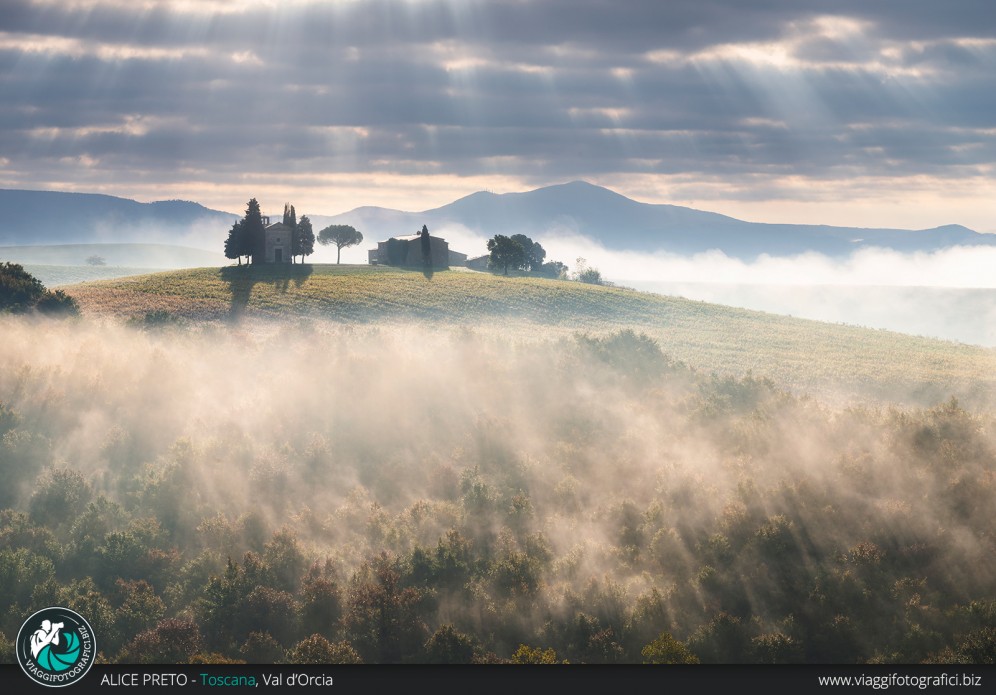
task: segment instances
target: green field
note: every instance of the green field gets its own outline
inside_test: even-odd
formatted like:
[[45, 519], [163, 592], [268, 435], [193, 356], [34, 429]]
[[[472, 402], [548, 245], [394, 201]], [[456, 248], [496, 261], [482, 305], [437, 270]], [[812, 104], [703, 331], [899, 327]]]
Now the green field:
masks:
[[654, 337], [670, 356], [700, 370], [740, 376], [750, 372], [802, 390], [819, 389], [825, 397], [832, 392], [926, 403], [941, 402], [954, 393], [969, 402], [988, 404], [996, 376], [996, 350], [872, 329], [818, 322], [617, 288], [530, 277], [512, 277], [461, 271], [443, 271], [426, 278], [421, 272], [369, 266], [304, 265], [279, 268], [204, 268], [158, 273], [88, 283], [65, 288], [79, 301], [85, 315], [133, 318], [158, 309], [192, 321], [305, 317], [349, 323], [412, 322], [445, 326], [471, 326], [528, 340], [580, 332], [598, 333], [630, 327]]

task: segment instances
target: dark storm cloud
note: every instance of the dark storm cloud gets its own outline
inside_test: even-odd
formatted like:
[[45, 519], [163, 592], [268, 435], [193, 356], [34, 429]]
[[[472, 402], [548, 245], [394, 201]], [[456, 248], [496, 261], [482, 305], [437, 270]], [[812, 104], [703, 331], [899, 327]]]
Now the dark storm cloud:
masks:
[[0, 29], [0, 146], [6, 182], [43, 182], [74, 166], [106, 177], [176, 180], [192, 170], [227, 175], [319, 172], [505, 174], [527, 179], [634, 173], [697, 173], [705, 177], [769, 174], [812, 177], [926, 175], [955, 178], [975, 174], [996, 162], [992, 115], [996, 106], [996, 42], [985, 2], [799, 2], [538, 0], [519, 2], [388, 1], [268, 5], [220, 3], [35, 2], [6, 2]]

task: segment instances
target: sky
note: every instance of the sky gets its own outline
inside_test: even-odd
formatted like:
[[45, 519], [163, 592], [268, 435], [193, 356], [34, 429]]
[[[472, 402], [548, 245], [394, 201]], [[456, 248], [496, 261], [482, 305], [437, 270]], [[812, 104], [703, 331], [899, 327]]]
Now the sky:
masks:
[[287, 200], [302, 214], [336, 214], [365, 204], [424, 211], [479, 190], [510, 193], [583, 178], [641, 201], [685, 205], [754, 221], [921, 228], [956, 222], [980, 231], [996, 231], [996, 22], [985, 0], [754, 0], [334, 0], [2, 0], [0, 22], [0, 187], [106, 193], [146, 201], [178, 198], [237, 213], [255, 196], [267, 211], [279, 212]]

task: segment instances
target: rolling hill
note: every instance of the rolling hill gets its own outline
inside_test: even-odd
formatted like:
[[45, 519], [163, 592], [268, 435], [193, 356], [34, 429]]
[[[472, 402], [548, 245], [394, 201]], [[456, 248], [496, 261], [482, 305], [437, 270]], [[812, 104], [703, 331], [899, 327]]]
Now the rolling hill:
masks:
[[133, 318], [158, 309], [192, 320], [224, 321], [234, 318], [266, 319], [291, 318], [326, 319], [353, 325], [414, 322], [450, 329], [463, 327], [519, 335], [523, 343], [581, 331], [600, 332], [631, 328], [655, 337], [667, 353], [697, 369], [720, 374], [768, 376], [793, 387], [934, 403], [953, 393], [971, 402], [989, 398], [996, 383], [996, 352], [987, 349], [889, 332], [780, 316], [617, 288], [525, 277], [505, 277], [467, 271], [444, 271], [427, 278], [420, 272], [365, 266], [298, 265], [281, 268], [206, 268], [143, 275], [69, 286], [64, 289], [79, 301], [85, 315]]
[[189, 245], [205, 248], [219, 248], [227, 229], [237, 217], [233, 214], [209, 209], [195, 202], [173, 200], [144, 203], [109, 195], [42, 191], [0, 189], [0, 244], [14, 246], [49, 244], [116, 243], [155, 243]]

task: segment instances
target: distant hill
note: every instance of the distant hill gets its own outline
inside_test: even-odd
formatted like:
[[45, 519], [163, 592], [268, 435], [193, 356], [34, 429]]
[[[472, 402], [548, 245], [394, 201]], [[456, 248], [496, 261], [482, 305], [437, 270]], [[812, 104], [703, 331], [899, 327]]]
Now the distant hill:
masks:
[[174, 245], [158, 244], [121, 243], [117, 244], [59, 244], [28, 246], [0, 246], [0, 261], [10, 261], [22, 264], [65, 266], [85, 266], [87, 258], [95, 255], [103, 258], [107, 266], [125, 266], [154, 269], [167, 269], [197, 267], [212, 265], [224, 265], [229, 262], [219, 250], [213, 251]]
[[[714, 213], [673, 205], [640, 203], [602, 187], [579, 181], [519, 193], [496, 194], [480, 191], [444, 206], [420, 212], [407, 212], [375, 207], [361, 207], [333, 217], [313, 216], [317, 229], [328, 224], [353, 224], [371, 240], [416, 230], [423, 224], [444, 233], [447, 226], [460, 225], [487, 238], [499, 234], [523, 233], [539, 240], [557, 234], [579, 234], [597, 241], [608, 249], [689, 254], [717, 249], [733, 257], [752, 259], [762, 254], [782, 256], [813, 252], [842, 257], [862, 247], [880, 247], [903, 251], [929, 251], [958, 245], [996, 245], [996, 235], [981, 234], [957, 224], [922, 230], [878, 229], [807, 225], [753, 223]], [[474, 249], [459, 249], [474, 255]]]
[[46, 288], [53, 289], [66, 285], [76, 284], [98, 280], [103, 280], [149, 273], [151, 269], [147, 268], [120, 266], [99, 266], [79, 265], [75, 266], [59, 265], [43, 265], [23, 264], [24, 269], [41, 282]]
[[107, 195], [93, 194], [0, 189], [0, 245], [78, 244], [87, 243], [156, 243], [175, 244], [220, 250], [227, 229], [238, 216], [210, 209], [194, 202], [174, 200], [145, 203]]

